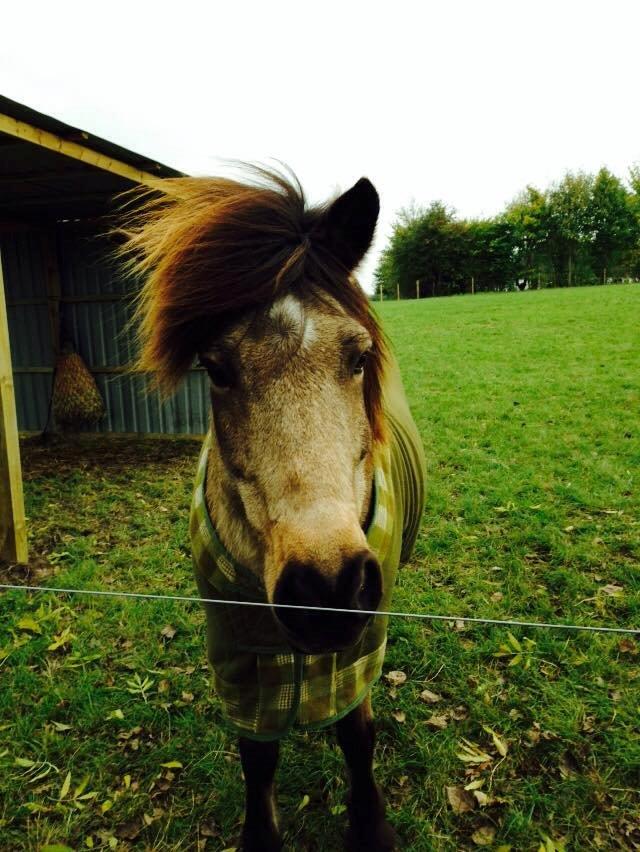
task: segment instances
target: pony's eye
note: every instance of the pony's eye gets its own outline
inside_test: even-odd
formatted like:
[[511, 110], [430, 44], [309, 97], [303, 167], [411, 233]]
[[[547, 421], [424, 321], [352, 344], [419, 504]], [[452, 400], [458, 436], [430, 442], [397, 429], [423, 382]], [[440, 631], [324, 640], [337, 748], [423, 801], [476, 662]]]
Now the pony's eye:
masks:
[[359, 375], [363, 374], [365, 365], [368, 358], [370, 354], [370, 350], [366, 350], [359, 355], [353, 366], [353, 375]]
[[212, 385], [219, 390], [227, 390], [232, 387], [234, 382], [233, 371], [229, 365], [204, 356], [199, 357], [199, 363], [207, 372]]

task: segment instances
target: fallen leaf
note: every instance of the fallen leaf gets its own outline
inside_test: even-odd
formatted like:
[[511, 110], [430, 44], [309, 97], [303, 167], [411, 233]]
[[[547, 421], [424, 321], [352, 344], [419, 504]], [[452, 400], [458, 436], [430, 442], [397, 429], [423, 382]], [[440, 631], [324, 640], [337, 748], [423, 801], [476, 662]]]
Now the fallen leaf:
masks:
[[420, 699], [427, 703], [433, 704], [437, 703], [442, 700], [442, 696], [428, 689], [424, 689], [420, 694]]
[[115, 719], [122, 720], [124, 719], [124, 715], [123, 711], [119, 708], [109, 712], [105, 718], [108, 720]]
[[426, 720], [425, 724], [426, 724], [433, 728], [441, 730], [447, 728], [448, 724], [448, 720], [446, 716], [442, 715], [437, 715], [433, 714], [430, 718]]
[[182, 692], [181, 697], [184, 702], [188, 703], [192, 703], [194, 700], [194, 694], [189, 692]]
[[19, 629], [40, 634], [42, 633], [42, 629], [39, 624], [35, 619], [30, 616], [24, 616], [18, 620], [17, 625]]
[[464, 788], [455, 786], [446, 786], [446, 792], [449, 803], [454, 813], [459, 814], [474, 810], [475, 806], [475, 800], [472, 794], [464, 790]]
[[302, 810], [307, 807], [310, 801], [310, 799], [309, 795], [305, 794], [302, 799], [298, 806], [297, 810], [298, 812]]
[[161, 631], [161, 635], [165, 638], [169, 640], [173, 639], [176, 634], [176, 629], [171, 625], [165, 625]]
[[115, 835], [121, 839], [135, 841], [144, 827], [144, 823], [138, 818], [135, 818], [123, 823], [115, 829]]
[[460, 745], [461, 751], [457, 753], [457, 757], [462, 761], [466, 763], [477, 764], [488, 763], [492, 762], [493, 758], [484, 752], [475, 744], [465, 739], [462, 739]]
[[406, 714], [404, 711], [400, 710], [395, 710], [392, 712], [392, 716], [400, 723], [404, 723], [406, 720]]
[[508, 749], [507, 743], [502, 739], [498, 735], [494, 730], [484, 725], [483, 728], [486, 732], [490, 734], [495, 747], [501, 756], [504, 757], [507, 755]]
[[199, 827], [199, 832], [202, 837], [206, 837], [211, 838], [216, 837], [218, 833], [213, 822], [207, 823], [201, 823]]
[[594, 716], [586, 715], [583, 720], [581, 728], [582, 731], [589, 733], [595, 731], [595, 723], [596, 721]]
[[464, 705], [459, 705], [450, 711], [450, 716], [453, 720], [457, 721], [461, 721], [468, 718], [469, 712], [468, 708]]
[[407, 678], [406, 673], [401, 671], [395, 670], [388, 672], [385, 676], [385, 680], [392, 686], [398, 686], [406, 682]]
[[631, 638], [625, 638], [620, 641], [618, 646], [621, 653], [627, 653], [633, 655], [638, 655], [638, 648], [636, 644]]
[[598, 590], [609, 596], [616, 597], [621, 596], [624, 590], [624, 587], [620, 585], [611, 583], [604, 586]]
[[59, 800], [63, 800], [67, 795], [69, 791], [71, 782], [71, 772], [69, 771], [66, 776], [59, 794]]
[[169, 769], [182, 769], [183, 765], [180, 761], [176, 760], [171, 761], [167, 762], [161, 764], [161, 767]]
[[495, 838], [495, 828], [489, 825], [485, 825], [478, 828], [472, 835], [472, 839], [477, 846], [488, 846], [492, 845]]

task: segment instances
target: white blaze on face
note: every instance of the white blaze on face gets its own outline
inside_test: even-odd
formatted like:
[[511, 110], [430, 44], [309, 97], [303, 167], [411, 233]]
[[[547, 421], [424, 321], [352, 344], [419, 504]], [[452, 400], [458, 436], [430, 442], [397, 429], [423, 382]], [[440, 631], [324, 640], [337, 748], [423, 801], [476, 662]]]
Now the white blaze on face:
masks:
[[269, 312], [270, 319], [277, 325], [283, 336], [294, 336], [299, 340], [302, 347], [307, 348], [312, 344], [316, 337], [315, 323], [312, 317], [307, 315], [300, 300], [292, 294], [287, 294], [273, 304]]

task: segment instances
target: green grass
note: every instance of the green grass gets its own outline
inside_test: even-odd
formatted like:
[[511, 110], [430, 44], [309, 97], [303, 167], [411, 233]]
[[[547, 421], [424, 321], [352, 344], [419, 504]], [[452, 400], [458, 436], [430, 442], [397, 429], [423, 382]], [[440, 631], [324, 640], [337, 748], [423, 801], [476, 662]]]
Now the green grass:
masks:
[[[637, 627], [640, 623], [640, 504], [639, 345], [640, 287], [617, 286], [387, 303], [380, 310], [398, 356], [428, 457], [428, 492], [422, 532], [413, 560], [401, 573], [394, 608], [438, 613]], [[415, 851], [476, 849], [483, 836], [497, 849], [634, 849], [640, 845], [640, 643], [629, 638], [528, 629], [511, 631], [497, 627], [395, 620], [391, 625], [386, 670], [402, 670], [408, 679], [395, 689], [383, 681], [373, 689], [378, 725], [377, 771], [404, 847]], [[242, 782], [236, 744], [223, 730], [217, 701], [210, 691], [204, 657], [203, 618], [196, 605], [8, 594], [0, 604], [0, 850], [39, 850], [55, 842], [76, 849], [222, 849], [236, 845], [242, 813]], [[23, 458], [33, 561], [28, 573], [6, 568], [2, 576], [62, 585], [192, 594], [187, 519], [197, 443], [89, 437], [45, 449], [25, 440]], [[340, 850], [345, 817], [343, 761], [330, 734], [294, 735], [285, 741], [278, 778], [283, 826], [288, 850]], [[464, 813], [454, 811], [445, 790], [474, 783], [481, 784], [477, 797], [469, 790]], [[473, 745], [476, 762], [462, 760], [464, 740]], [[419, 698], [426, 687], [441, 698], [431, 705]]]

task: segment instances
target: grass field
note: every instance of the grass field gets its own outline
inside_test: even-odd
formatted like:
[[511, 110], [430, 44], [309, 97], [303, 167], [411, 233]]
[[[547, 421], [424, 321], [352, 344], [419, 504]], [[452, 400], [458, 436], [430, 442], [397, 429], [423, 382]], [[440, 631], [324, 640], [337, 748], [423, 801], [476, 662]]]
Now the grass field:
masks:
[[[614, 286], [383, 304], [381, 313], [398, 355], [427, 453], [429, 477], [423, 528], [413, 561], [403, 569], [394, 601], [396, 609], [599, 625], [640, 626], [640, 287]], [[403, 844], [408, 850], [537, 850], [640, 849], [640, 643], [634, 638], [554, 631], [397, 620], [391, 625], [386, 671], [401, 670], [407, 681], [395, 686], [383, 679], [373, 690], [378, 723], [377, 771]], [[203, 616], [194, 605], [9, 593], [0, 598], [0, 850], [84, 849], [221, 850], [236, 845], [242, 813], [242, 783], [236, 744], [223, 730], [204, 660]], [[5, 567], [3, 577], [72, 586], [193, 594], [186, 519], [198, 444], [191, 442], [88, 438], [47, 448], [25, 440], [23, 459], [33, 561], [28, 573]], [[285, 741], [278, 778], [282, 819], [288, 850], [339, 850], [345, 822], [343, 764], [332, 734], [294, 735]]]

